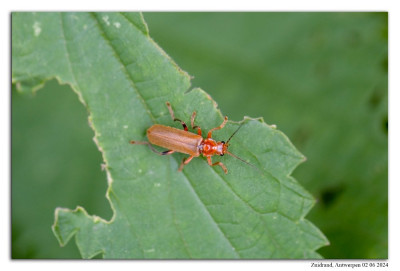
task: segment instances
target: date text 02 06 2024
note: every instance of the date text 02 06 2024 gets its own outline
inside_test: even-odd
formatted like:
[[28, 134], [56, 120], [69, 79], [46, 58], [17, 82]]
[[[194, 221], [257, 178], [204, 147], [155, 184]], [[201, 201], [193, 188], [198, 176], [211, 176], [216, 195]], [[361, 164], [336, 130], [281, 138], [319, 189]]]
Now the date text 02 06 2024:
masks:
[[348, 267], [352, 268], [365, 267], [388, 267], [388, 263], [387, 262], [377, 263], [373, 262], [353, 263], [340, 263], [336, 262], [336, 263], [331, 262], [329, 263], [323, 262], [319, 262], [317, 263], [313, 262], [312, 264], [311, 262], [311, 267]]

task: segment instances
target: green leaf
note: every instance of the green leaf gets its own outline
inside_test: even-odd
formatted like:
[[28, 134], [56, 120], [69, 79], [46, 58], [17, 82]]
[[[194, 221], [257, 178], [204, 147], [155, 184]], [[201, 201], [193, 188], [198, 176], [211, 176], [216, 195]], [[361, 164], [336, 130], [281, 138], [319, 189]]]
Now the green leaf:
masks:
[[[13, 68], [12, 79], [19, 90], [24, 92], [37, 91], [47, 79], [55, 78], [71, 86], [89, 112], [89, 121], [95, 133], [95, 142], [102, 153], [108, 180], [107, 195], [114, 213], [110, 222], [90, 215], [80, 206], [73, 210], [57, 208], [53, 230], [61, 245], [65, 245], [74, 235], [82, 257], [91, 258], [101, 253], [104, 258], [319, 258], [315, 251], [328, 243], [323, 234], [304, 218], [314, 203], [314, 199], [289, 175], [304, 159], [283, 133], [259, 119], [244, 118], [244, 125], [231, 141], [231, 152], [254, 165], [257, 169], [229, 156], [213, 158], [213, 162], [222, 160], [230, 172], [226, 176], [220, 167], [210, 167], [204, 158], [193, 159], [180, 173], [177, 169], [184, 155], [157, 156], [145, 146], [128, 144], [130, 140], [145, 140], [145, 130], [155, 123], [178, 127], [170, 118], [165, 102], [170, 101], [177, 117], [187, 122], [193, 110], [197, 112], [196, 124], [206, 131], [219, 125], [224, 118], [209, 95], [199, 88], [190, 89], [190, 77], [177, 66], [151, 39], [141, 13], [12, 13]], [[240, 123], [231, 121], [223, 129], [212, 133], [217, 140], [227, 140]]]

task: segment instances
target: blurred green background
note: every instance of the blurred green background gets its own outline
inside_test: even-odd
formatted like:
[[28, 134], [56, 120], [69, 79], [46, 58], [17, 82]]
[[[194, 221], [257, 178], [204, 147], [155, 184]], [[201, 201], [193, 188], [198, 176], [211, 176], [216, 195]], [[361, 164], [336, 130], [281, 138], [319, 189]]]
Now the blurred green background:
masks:
[[[180, 67], [194, 77], [191, 86], [203, 88], [216, 100], [221, 110], [232, 120], [241, 120], [244, 115], [255, 117], [262, 116], [268, 124], [276, 124], [306, 157], [307, 161], [298, 167], [292, 175], [317, 198], [317, 203], [307, 217], [324, 232], [332, 244], [317, 251], [326, 258], [388, 258], [388, 13], [143, 13], [152, 37], [175, 61]], [[12, 90], [12, 258], [80, 258], [74, 242], [70, 242], [65, 248], [60, 248], [50, 228], [54, 218], [54, 208], [61, 206], [71, 208], [81, 205], [90, 213], [109, 219], [112, 214], [106, 199], [106, 175], [101, 169], [102, 158], [92, 139], [94, 135], [87, 122], [87, 113], [74, 92], [67, 86], [60, 86], [53, 79], [33, 96], [24, 96]]]

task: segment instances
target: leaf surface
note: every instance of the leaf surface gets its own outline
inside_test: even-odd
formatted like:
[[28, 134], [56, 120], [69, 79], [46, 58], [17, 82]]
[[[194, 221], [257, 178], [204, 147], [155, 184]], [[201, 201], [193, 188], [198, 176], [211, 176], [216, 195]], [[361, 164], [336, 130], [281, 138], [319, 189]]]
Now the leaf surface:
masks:
[[[20, 91], [28, 92], [39, 89], [47, 79], [55, 78], [71, 86], [89, 112], [89, 121], [95, 133], [95, 142], [102, 153], [108, 178], [107, 196], [115, 214], [110, 221], [89, 215], [81, 206], [73, 210], [57, 208], [53, 231], [62, 246], [74, 236], [82, 257], [90, 258], [100, 253], [106, 258], [319, 258], [315, 250], [328, 243], [323, 234], [304, 218], [314, 203], [312, 196], [289, 175], [304, 159], [283, 133], [259, 119], [244, 118], [244, 125], [231, 141], [231, 152], [254, 165], [256, 169], [230, 156], [214, 157], [213, 162], [222, 161], [230, 171], [226, 176], [220, 167], [210, 167], [204, 158], [193, 159], [181, 172], [176, 171], [184, 155], [157, 156], [145, 146], [128, 144], [130, 140], [145, 140], [145, 130], [155, 123], [178, 127], [179, 123], [172, 121], [165, 104], [168, 100], [174, 108], [176, 117], [188, 122], [193, 111], [197, 112], [196, 124], [206, 131], [221, 124], [223, 116], [210, 96], [199, 88], [190, 89], [190, 77], [175, 64], [154, 42], [149, 36], [147, 27], [140, 13], [13, 13], [12, 18], [13, 66], [12, 79]], [[217, 140], [227, 140], [240, 123], [231, 121], [223, 129], [212, 133]]]

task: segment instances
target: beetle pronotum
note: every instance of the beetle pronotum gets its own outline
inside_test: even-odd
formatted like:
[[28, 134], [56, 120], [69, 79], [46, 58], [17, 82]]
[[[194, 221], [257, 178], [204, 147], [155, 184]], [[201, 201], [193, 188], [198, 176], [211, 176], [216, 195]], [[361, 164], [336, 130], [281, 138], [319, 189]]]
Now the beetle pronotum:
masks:
[[[212, 137], [212, 132], [223, 128], [227, 122], [228, 118], [226, 115], [224, 121], [218, 126], [208, 131], [206, 139], [202, 137], [202, 131], [200, 127], [194, 124], [194, 120], [196, 116], [196, 112], [194, 111], [191, 117], [191, 125], [192, 129], [197, 129], [197, 134], [189, 132], [186, 124], [181, 120], [176, 118], [169, 102], [166, 103], [166, 104], [173, 121], [179, 121], [182, 125], [184, 130], [158, 124], [152, 125], [147, 131], [147, 137], [149, 141], [130, 141], [131, 144], [137, 144], [148, 145], [152, 151], [161, 155], [167, 155], [176, 152], [184, 153], [190, 155], [188, 158], [184, 158], [178, 170], [181, 171], [185, 165], [189, 163], [193, 158], [202, 155], [206, 157], [207, 161], [210, 166], [220, 166], [226, 174], [228, 171], [225, 165], [221, 162], [212, 163], [211, 157], [214, 155], [221, 155], [228, 154], [250, 165], [252, 165], [228, 151], [229, 142], [231, 139], [241, 127], [241, 124], [238, 128], [230, 137], [226, 142], [222, 141], [216, 141], [210, 137]], [[157, 151], [151, 144], [158, 146], [168, 149], [168, 150], [161, 152]]]

